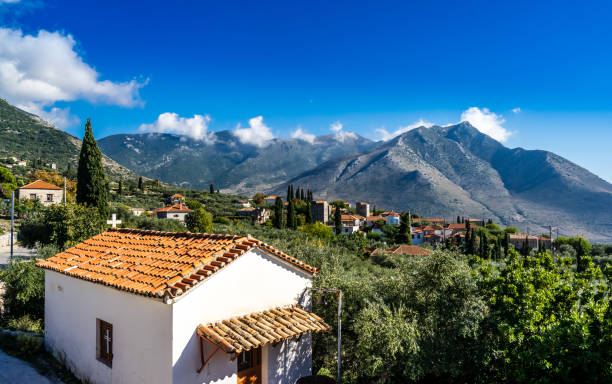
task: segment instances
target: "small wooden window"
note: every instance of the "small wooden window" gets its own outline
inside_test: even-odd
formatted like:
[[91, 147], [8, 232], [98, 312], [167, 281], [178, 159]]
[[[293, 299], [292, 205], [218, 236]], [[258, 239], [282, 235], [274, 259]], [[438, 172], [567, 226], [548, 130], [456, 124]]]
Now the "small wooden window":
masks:
[[250, 369], [262, 364], [261, 363], [261, 348], [259, 348], [254, 350], [244, 351], [238, 356], [237, 363], [237, 370], [242, 371]]
[[37, 195], [35, 194], [30, 194], [30, 199], [34, 200], [37, 199]]
[[109, 366], [112, 366], [113, 352], [113, 325], [103, 320], [97, 319], [97, 334], [98, 354], [97, 358]]
[[53, 200], [53, 194], [47, 194], [47, 200], [48, 202], [52, 202]]

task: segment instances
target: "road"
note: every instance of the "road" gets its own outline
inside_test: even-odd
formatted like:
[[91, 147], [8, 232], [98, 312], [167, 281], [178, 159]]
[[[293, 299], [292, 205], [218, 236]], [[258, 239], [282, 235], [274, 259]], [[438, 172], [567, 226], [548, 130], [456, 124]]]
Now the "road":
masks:
[[[14, 248], [14, 257], [22, 259], [29, 259], [36, 255], [36, 249], [31, 249], [15, 245]], [[8, 264], [10, 257], [10, 246], [0, 247], [0, 268]]]
[[35, 383], [46, 384], [52, 384], [52, 381], [41, 375], [30, 365], [26, 362], [14, 357], [9, 356], [0, 349], [0, 383], [5, 384]]

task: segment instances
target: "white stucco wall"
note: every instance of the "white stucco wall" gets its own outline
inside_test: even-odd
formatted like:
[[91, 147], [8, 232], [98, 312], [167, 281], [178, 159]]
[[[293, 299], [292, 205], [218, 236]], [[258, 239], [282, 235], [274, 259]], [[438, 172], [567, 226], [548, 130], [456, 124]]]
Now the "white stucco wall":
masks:
[[[172, 307], [158, 300], [129, 293], [61, 274], [53, 271], [45, 270], [45, 340], [48, 347], [60, 360], [64, 355], [68, 365], [82, 378], [92, 383], [170, 383], [172, 379]], [[113, 325], [113, 361], [112, 369], [96, 359], [96, 318], [106, 321]]]
[[[310, 292], [305, 289], [311, 286], [312, 280], [308, 274], [260, 250], [254, 249], [246, 253], [180, 298], [173, 304], [172, 319], [173, 328], [172, 361], [174, 368], [173, 383], [236, 383], [236, 361], [231, 361], [232, 356], [221, 351], [217, 352], [199, 376], [196, 371], [201, 366], [198, 339], [195, 331], [199, 324], [216, 321], [282, 306], [298, 303], [310, 309]], [[283, 379], [297, 375], [302, 376], [310, 373], [311, 365], [311, 337], [305, 334], [299, 341], [288, 341], [278, 344], [276, 348], [264, 348], [262, 352], [264, 364], [267, 359], [271, 364], [261, 366], [267, 373], [263, 375], [274, 379], [266, 381], [271, 384], [284, 383], [294, 383]], [[205, 359], [216, 349], [211, 343], [205, 343]], [[288, 367], [286, 357], [300, 364], [292, 367], [291, 375], [286, 373]]]

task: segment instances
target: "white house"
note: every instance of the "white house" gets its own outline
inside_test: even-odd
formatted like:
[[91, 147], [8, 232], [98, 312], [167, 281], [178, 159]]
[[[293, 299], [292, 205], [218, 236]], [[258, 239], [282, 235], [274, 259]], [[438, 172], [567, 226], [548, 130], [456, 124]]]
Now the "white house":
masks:
[[130, 209], [131, 213], [135, 216], [140, 216], [144, 214], [145, 210], [142, 208], [135, 208], [131, 207]]
[[180, 203], [153, 210], [153, 213], [155, 213], [159, 219], [170, 219], [177, 220], [184, 223], [186, 216], [193, 211], [181, 203]]
[[311, 332], [328, 330], [329, 326], [310, 311], [310, 286], [318, 270], [248, 236], [209, 234], [173, 233], [127, 229], [110, 229], [48, 259], [38, 261], [37, 265], [45, 269], [45, 344], [54, 355], [66, 361], [80, 379], [92, 383], [270, 383], [293, 383], [300, 377], [311, 374]]
[[390, 212], [386, 214], [385, 217], [386, 224], [394, 226], [396, 226], [400, 225], [400, 217], [399, 213], [394, 212]]

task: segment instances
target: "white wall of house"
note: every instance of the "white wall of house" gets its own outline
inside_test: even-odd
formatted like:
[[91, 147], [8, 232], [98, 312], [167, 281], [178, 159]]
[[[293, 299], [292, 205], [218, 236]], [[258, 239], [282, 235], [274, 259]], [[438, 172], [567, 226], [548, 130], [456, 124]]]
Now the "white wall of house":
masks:
[[[172, 315], [171, 306], [157, 300], [133, 294], [68, 276], [45, 269], [45, 341], [48, 348], [60, 359], [65, 358], [68, 364], [82, 380], [93, 383], [170, 383], [172, 379]], [[113, 357], [112, 368], [97, 360], [96, 352], [97, 330], [96, 318], [113, 324]]]
[[61, 203], [63, 198], [63, 190], [37, 189], [18, 189], [18, 200], [25, 200], [29, 199], [33, 200], [38, 199], [43, 205], [48, 206], [48, 205]]
[[385, 220], [388, 225], [399, 225], [400, 223], [400, 217], [398, 216], [387, 216], [385, 219]]
[[181, 222], [184, 222], [186, 217], [187, 216], [189, 212], [158, 212], [160, 213], [157, 213], [159, 219], [170, 219], [177, 220]]
[[[305, 289], [311, 286], [313, 280], [309, 274], [258, 249], [252, 249], [196, 287], [177, 299], [173, 305], [172, 318], [173, 337], [172, 348], [173, 383], [236, 383], [236, 361], [231, 361], [232, 356], [219, 350], [200, 374], [196, 372], [201, 366], [198, 338], [195, 331], [199, 324], [217, 321], [285, 305], [298, 304], [310, 309], [310, 292]], [[262, 379], [269, 378], [264, 384], [291, 383], [295, 382], [273, 379], [279, 377], [292, 377], [297, 374], [301, 376], [310, 374], [311, 366], [311, 338], [305, 335], [299, 340], [281, 342], [274, 348], [270, 346], [262, 349]], [[205, 360], [215, 348], [211, 343], [205, 342]], [[291, 361], [291, 372], [287, 372]]]

